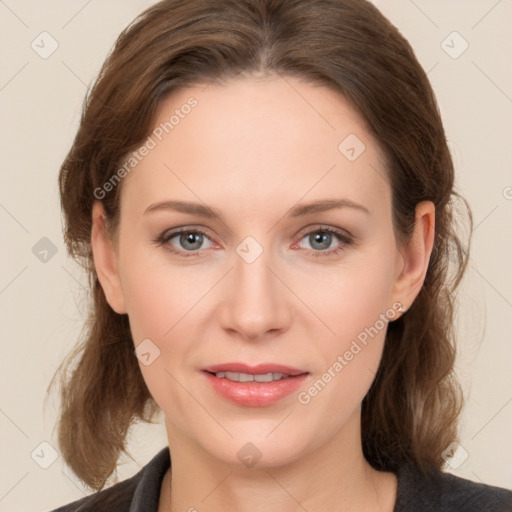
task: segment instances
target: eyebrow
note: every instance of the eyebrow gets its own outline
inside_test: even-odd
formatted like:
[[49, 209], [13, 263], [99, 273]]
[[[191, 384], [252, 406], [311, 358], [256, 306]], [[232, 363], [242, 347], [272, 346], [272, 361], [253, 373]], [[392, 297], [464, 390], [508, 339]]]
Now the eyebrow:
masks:
[[[304, 204], [300, 204], [293, 207], [286, 213], [284, 217], [289, 218], [295, 218], [329, 210], [343, 208], [353, 208], [366, 214], [370, 214], [369, 210], [364, 206], [348, 199], [326, 199]], [[155, 211], [164, 210], [172, 210], [184, 213], [192, 214], [211, 219], [218, 219], [223, 221], [223, 217], [221, 213], [218, 209], [202, 204], [171, 200], [151, 204], [144, 212], [144, 214]]]

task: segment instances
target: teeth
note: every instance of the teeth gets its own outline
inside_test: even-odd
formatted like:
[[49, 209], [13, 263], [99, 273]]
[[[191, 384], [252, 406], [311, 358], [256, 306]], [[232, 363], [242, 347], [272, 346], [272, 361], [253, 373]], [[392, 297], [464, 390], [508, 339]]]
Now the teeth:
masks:
[[220, 378], [225, 378], [232, 381], [239, 382], [250, 382], [254, 381], [259, 382], [268, 382], [280, 380], [289, 377], [289, 375], [280, 373], [254, 374], [241, 373], [237, 372], [218, 372], [214, 374]]

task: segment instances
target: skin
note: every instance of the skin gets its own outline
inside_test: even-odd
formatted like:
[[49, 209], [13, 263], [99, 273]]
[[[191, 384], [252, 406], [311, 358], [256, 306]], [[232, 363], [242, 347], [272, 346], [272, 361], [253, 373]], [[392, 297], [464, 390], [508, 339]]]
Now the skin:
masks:
[[[229, 402], [210, 387], [200, 369], [208, 365], [231, 361], [281, 363], [311, 372], [299, 391], [307, 390], [349, 348], [353, 340], [399, 300], [406, 311], [423, 285], [433, 244], [435, 207], [430, 201], [417, 204], [414, 236], [405, 248], [397, 244], [392, 227], [391, 192], [379, 146], [366, 129], [362, 118], [341, 95], [327, 88], [280, 76], [239, 77], [221, 85], [196, 86], [174, 92], [159, 107], [155, 128], [193, 95], [199, 103], [122, 181], [120, 225], [113, 241], [106, 236], [101, 202], [94, 205], [92, 241], [96, 269], [109, 304], [117, 313], [128, 314], [135, 346], [148, 337], [161, 353], [149, 366], [138, 363], [149, 390], [163, 411], [172, 461], [172, 476], [168, 471], [161, 488], [159, 510], [220, 510], [255, 511], [392, 511], [396, 498], [396, 475], [372, 469], [362, 454], [360, 427], [361, 404], [379, 366], [386, 330], [382, 329], [307, 405], [299, 402], [295, 392], [269, 407], [246, 407]], [[292, 206], [317, 200], [347, 198], [368, 208], [369, 214], [347, 207], [290, 219], [284, 216]], [[222, 212], [224, 222], [169, 210], [144, 213], [151, 204], [172, 199], [210, 205]], [[208, 235], [192, 246], [178, 236], [159, 247], [152, 241], [164, 231], [180, 227], [203, 229]], [[355, 161], [349, 161], [337, 148], [349, 134], [355, 134], [367, 147]], [[323, 226], [349, 231], [355, 241], [348, 246], [334, 236], [323, 245], [313, 236]], [[235, 251], [246, 236], [252, 236], [264, 251], [250, 264]], [[262, 453], [254, 467], [246, 467], [236, 453], [249, 441]], [[315, 257], [322, 249], [344, 248], [339, 254]], [[166, 246], [187, 254], [200, 247], [198, 255], [187, 257], [171, 253]]]

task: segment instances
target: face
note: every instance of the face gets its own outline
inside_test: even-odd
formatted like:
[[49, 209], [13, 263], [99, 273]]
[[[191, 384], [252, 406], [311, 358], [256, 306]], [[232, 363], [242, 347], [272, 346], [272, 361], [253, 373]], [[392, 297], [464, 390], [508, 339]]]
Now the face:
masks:
[[[362, 119], [344, 98], [333, 91], [287, 77], [239, 78], [224, 84], [192, 87], [175, 92], [161, 104], [154, 128], [139, 163], [122, 181], [121, 210], [112, 287], [103, 286], [115, 310], [128, 313], [135, 346], [142, 343], [139, 365], [150, 392], [165, 414], [168, 429], [217, 459], [240, 465], [240, 449], [261, 453], [258, 465], [288, 463], [337, 437], [359, 415], [361, 402], [373, 381], [382, 353], [388, 320], [397, 319], [396, 302], [401, 299], [397, 285], [404, 260], [395, 239], [392, 224], [391, 191], [378, 145], [365, 128]], [[275, 389], [288, 391], [278, 395], [231, 398], [219, 392], [204, 368], [234, 362], [254, 366], [265, 363], [289, 366], [306, 375]], [[220, 217], [171, 208], [175, 201], [209, 207]], [[301, 207], [321, 201], [339, 201], [341, 206], [329, 209]]]

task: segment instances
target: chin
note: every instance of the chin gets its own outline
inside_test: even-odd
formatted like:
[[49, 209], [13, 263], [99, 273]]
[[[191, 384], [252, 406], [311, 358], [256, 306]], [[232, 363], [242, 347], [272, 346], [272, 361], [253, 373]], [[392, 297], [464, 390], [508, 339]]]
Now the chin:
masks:
[[273, 440], [274, 433], [267, 437], [267, 431], [259, 431], [250, 433], [248, 430], [247, 435], [237, 435], [234, 439], [230, 439], [228, 443], [221, 443], [203, 444], [203, 448], [211, 454], [212, 456], [228, 465], [239, 468], [261, 469], [284, 466], [294, 462], [307, 451], [303, 440], [301, 441], [288, 435], [283, 431], [281, 436], [276, 436]]

